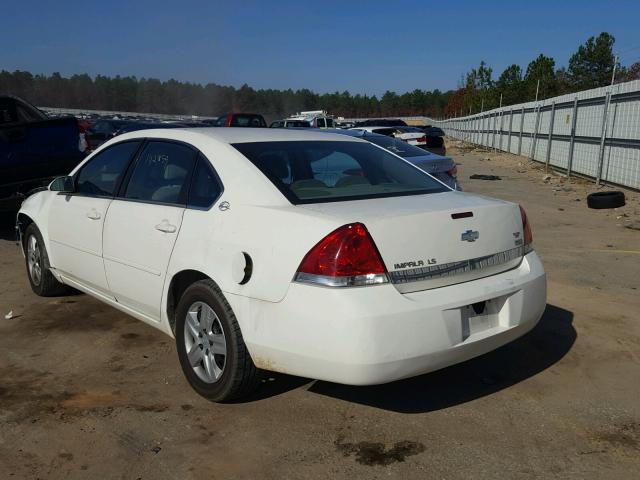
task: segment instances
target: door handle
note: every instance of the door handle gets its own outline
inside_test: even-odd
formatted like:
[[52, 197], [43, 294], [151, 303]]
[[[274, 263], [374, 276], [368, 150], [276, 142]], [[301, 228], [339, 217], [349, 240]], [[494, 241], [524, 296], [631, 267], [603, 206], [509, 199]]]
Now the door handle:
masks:
[[169, 223], [167, 223], [169, 222], [165, 220], [159, 224], [155, 226], [155, 229], [165, 233], [174, 233], [178, 230], [176, 226]]
[[95, 209], [93, 209], [86, 213], [87, 218], [94, 220], [98, 220], [101, 218], [101, 214]]

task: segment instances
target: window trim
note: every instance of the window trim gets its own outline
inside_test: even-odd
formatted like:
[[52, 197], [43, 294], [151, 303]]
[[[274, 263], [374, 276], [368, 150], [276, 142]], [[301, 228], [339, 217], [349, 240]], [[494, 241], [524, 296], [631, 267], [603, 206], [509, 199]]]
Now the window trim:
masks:
[[101, 195], [75, 191], [73, 192], [59, 192], [59, 194], [63, 194], [67, 196], [76, 196], [92, 198], [115, 198], [120, 188], [122, 183], [126, 177], [132, 163], [137, 157], [140, 151], [141, 146], [145, 143], [143, 138], [134, 138], [125, 140], [112, 144], [96, 153], [93, 157], [87, 160], [72, 176], [74, 186], [74, 190], [77, 189], [77, 184], [78, 178], [82, 171], [100, 155], [105, 152], [117, 146], [127, 143], [139, 143], [138, 147], [133, 151], [123, 170], [123, 175], [118, 180], [115, 186], [114, 191], [111, 195]]
[[[195, 169], [200, 151], [193, 145], [184, 141], [154, 137], [145, 137], [141, 147], [137, 151], [126, 172], [119, 187], [116, 191], [116, 195], [112, 198], [115, 200], [158, 205], [172, 206], [176, 207], [187, 208], [188, 198]], [[160, 142], [177, 144], [189, 148], [192, 152], [194, 160], [190, 170], [187, 175], [188, 179], [185, 181], [188, 185], [185, 203], [179, 203], [156, 201], [152, 200], [128, 198], [124, 196], [134, 171], [140, 159], [140, 155], [150, 142]]]

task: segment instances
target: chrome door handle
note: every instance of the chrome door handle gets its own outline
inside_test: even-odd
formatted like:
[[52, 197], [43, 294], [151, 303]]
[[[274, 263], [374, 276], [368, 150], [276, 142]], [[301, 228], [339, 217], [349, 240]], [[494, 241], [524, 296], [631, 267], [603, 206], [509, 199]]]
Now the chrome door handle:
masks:
[[99, 220], [101, 217], [101, 215], [97, 210], [93, 209], [86, 214], [87, 218], [94, 220]]
[[164, 221], [154, 227], [161, 232], [168, 233], [174, 233], [178, 230], [176, 226], [171, 224], [166, 221]]

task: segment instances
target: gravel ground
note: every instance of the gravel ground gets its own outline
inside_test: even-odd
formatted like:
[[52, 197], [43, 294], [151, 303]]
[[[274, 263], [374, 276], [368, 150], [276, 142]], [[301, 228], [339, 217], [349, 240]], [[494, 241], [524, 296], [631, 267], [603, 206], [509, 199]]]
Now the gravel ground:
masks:
[[[460, 180], [466, 190], [523, 203], [533, 224], [534, 243], [548, 271], [548, 307], [538, 327], [518, 341], [472, 361], [413, 379], [377, 387], [356, 388], [276, 374], [266, 379], [258, 394], [244, 402], [226, 405], [211, 404], [194, 394], [181, 374], [171, 338], [83, 294], [43, 300], [30, 292], [21, 255], [12, 241], [12, 218], [3, 217], [0, 236], [0, 478], [99, 479], [356, 478], [638, 478], [640, 470], [640, 218], [640, 195], [627, 191], [628, 206], [614, 210], [588, 210], [585, 195], [596, 188], [590, 183], [547, 174], [521, 157], [469, 149], [452, 142], [448, 151], [459, 163]], [[471, 174], [499, 175], [501, 181], [469, 180]]]

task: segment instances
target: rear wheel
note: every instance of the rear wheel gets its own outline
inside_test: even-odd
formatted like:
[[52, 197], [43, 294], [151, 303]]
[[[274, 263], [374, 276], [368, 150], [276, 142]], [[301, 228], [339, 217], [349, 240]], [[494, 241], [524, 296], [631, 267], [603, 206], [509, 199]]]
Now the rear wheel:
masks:
[[67, 287], [58, 281], [49, 270], [50, 265], [47, 253], [42, 236], [36, 225], [32, 223], [27, 227], [24, 237], [24, 242], [27, 272], [30, 284], [33, 292], [40, 296], [47, 297], [61, 295], [67, 292]]
[[255, 389], [259, 382], [259, 372], [253, 363], [242, 337], [239, 325], [231, 308], [218, 287], [210, 280], [201, 280], [192, 285], [183, 293], [176, 310], [175, 336], [180, 364], [187, 379], [196, 392], [209, 399], [218, 402], [230, 401], [246, 395]]

